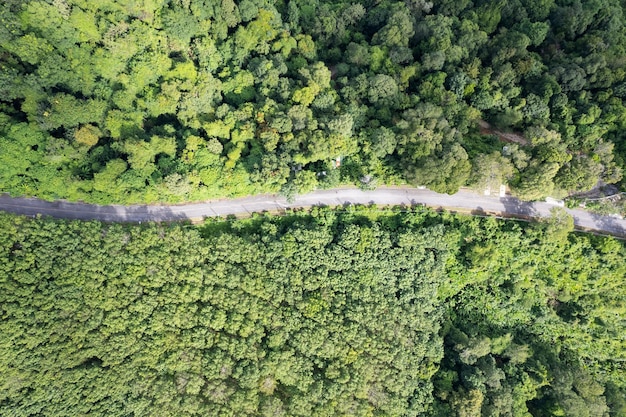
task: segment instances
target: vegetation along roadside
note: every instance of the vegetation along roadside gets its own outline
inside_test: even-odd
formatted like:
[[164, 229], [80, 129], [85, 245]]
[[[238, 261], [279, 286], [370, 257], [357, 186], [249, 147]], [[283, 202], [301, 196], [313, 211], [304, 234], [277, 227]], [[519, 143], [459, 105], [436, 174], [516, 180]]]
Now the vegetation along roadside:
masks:
[[[465, 184], [481, 190], [507, 183], [514, 194], [529, 201], [587, 191], [599, 183], [621, 185], [625, 147], [626, 47], [624, 5], [620, 0], [399, 1], [255, 0], [124, 1], [120, 0], [4, 0], [0, 8], [0, 191], [21, 195], [99, 203], [138, 203], [196, 201], [221, 197], [280, 192], [287, 196], [344, 183], [374, 185], [407, 183], [450, 194]], [[489, 134], [484, 123], [489, 123], [499, 134]], [[516, 143], [501, 142], [504, 137], [517, 137]]]
[[28, 218], [0, 213], [0, 305], [2, 309], [0, 356], [0, 414], [15, 416], [48, 415], [166, 416], [171, 415], [399, 416], [404, 415], [445, 416], [625, 416], [626, 406], [624, 315], [625, 243], [609, 238], [571, 232], [560, 222], [527, 223], [440, 213], [422, 207], [406, 212], [352, 208], [344, 209], [315, 208], [278, 217], [257, 215], [243, 220], [211, 220], [197, 227], [178, 223], [129, 225]]

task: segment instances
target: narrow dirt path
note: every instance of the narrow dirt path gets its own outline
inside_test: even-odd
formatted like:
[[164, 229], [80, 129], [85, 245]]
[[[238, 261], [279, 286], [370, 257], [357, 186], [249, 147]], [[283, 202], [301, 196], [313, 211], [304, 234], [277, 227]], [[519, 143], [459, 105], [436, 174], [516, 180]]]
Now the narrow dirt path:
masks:
[[528, 145], [529, 141], [520, 134], [508, 132], [508, 133], [500, 131], [494, 128], [487, 122], [481, 119], [477, 122], [480, 128], [479, 130], [481, 134], [490, 135], [492, 134], [497, 136], [502, 141], [512, 143], [517, 143], [523, 145]]

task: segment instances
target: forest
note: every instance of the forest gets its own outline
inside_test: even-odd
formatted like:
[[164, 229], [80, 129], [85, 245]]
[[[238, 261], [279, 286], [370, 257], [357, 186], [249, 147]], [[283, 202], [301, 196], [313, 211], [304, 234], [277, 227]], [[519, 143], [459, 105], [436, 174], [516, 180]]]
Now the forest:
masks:
[[[626, 159], [626, 38], [624, 2], [619, 0], [274, 0], [3, 0], [0, 9], [0, 192], [51, 199], [79, 200], [98, 203], [177, 202], [269, 192], [288, 196], [345, 183], [368, 186], [408, 183], [451, 194], [463, 185], [481, 189], [507, 184], [514, 195], [527, 200], [580, 193], [600, 184], [620, 184]], [[512, 133], [515, 139], [504, 143], [496, 132]]]
[[624, 330], [626, 311], [626, 248], [623, 240], [572, 232], [572, 223], [557, 215], [536, 224], [441, 213], [423, 207], [399, 208], [352, 207], [343, 209], [320, 208], [289, 212], [283, 216], [255, 215], [247, 219], [208, 220], [203, 224], [114, 224], [19, 217], [0, 212], [0, 414], [4, 416], [275, 416], [590, 417], [626, 416], [626, 340]]

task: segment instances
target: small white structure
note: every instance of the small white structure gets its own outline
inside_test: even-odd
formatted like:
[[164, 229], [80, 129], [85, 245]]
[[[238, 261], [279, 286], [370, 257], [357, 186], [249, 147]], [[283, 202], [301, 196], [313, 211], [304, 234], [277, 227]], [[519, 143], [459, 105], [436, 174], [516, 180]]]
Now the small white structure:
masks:
[[564, 207], [565, 205], [564, 201], [562, 200], [558, 200], [551, 197], [546, 197], [545, 201], [546, 203], [560, 207]]
[[[506, 195], [506, 186], [502, 183], [497, 190], [499, 197], [505, 197]], [[486, 187], [483, 193], [486, 196], [496, 195], [496, 189], [492, 190], [490, 186]]]

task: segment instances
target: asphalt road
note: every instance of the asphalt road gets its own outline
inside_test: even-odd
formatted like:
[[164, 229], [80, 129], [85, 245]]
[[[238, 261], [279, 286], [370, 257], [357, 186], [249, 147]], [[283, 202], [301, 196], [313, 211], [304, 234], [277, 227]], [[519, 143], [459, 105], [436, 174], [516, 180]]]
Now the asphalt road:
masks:
[[[257, 212], [282, 210], [286, 208], [308, 207], [316, 205], [335, 206], [354, 204], [400, 205], [411, 205], [420, 204], [436, 208], [442, 208], [478, 214], [483, 213], [508, 217], [527, 218], [547, 217], [554, 206], [544, 202], [526, 203], [511, 197], [502, 198], [485, 196], [467, 191], [461, 191], [453, 195], [438, 194], [432, 191], [412, 188], [390, 188], [383, 187], [370, 191], [364, 191], [357, 189], [343, 189], [321, 190], [297, 197], [294, 202], [288, 203], [284, 198], [271, 195], [252, 196], [243, 198], [177, 205], [143, 205], [121, 206], [116, 205], [104, 206], [60, 201], [50, 202], [29, 198], [12, 198], [6, 195], [0, 195], [0, 210], [26, 215], [45, 215], [58, 218], [128, 222], [187, 220], [196, 220], [206, 217], [211, 217], [243, 214]], [[566, 209], [573, 217], [577, 228], [626, 237], [626, 220], [608, 216], [603, 216], [577, 209]]]

